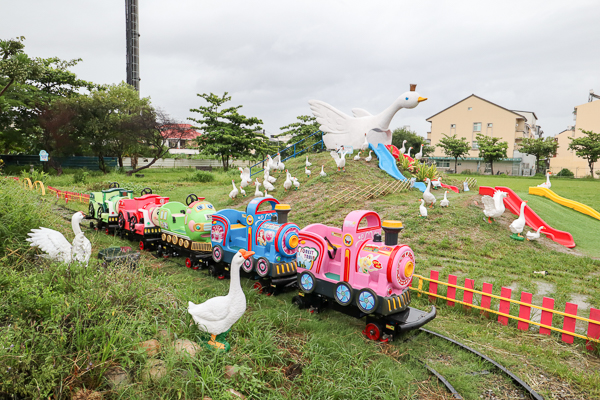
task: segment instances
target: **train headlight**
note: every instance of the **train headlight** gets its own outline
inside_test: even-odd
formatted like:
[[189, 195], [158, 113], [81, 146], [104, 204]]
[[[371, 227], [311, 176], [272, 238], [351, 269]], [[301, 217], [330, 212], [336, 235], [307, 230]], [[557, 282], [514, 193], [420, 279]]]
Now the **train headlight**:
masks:
[[294, 235], [290, 237], [288, 243], [289, 244], [288, 247], [292, 249], [295, 249], [298, 245], [298, 236]]
[[414, 270], [414, 264], [410, 261], [406, 263], [404, 269], [404, 274], [406, 278], [410, 278], [413, 274]]

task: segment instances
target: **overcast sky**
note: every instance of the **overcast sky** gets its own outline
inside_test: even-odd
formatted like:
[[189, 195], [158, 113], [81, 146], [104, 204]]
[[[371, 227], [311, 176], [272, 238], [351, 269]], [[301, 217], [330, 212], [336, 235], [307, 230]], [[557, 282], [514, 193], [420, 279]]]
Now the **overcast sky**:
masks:
[[[586, 102], [590, 88], [600, 93], [600, 2], [596, 0], [491, 1], [409, 1], [399, 0], [377, 1], [263, 1], [139, 0], [141, 95], [151, 97], [152, 103], [180, 121], [199, 115], [188, 112], [204, 102], [196, 94], [229, 92], [232, 97], [231, 105], [242, 105], [241, 114], [261, 118], [268, 134], [280, 133], [280, 127], [295, 121], [297, 115], [310, 114], [308, 99], [322, 100], [349, 114], [351, 108], [358, 107], [378, 114], [415, 82], [420, 95], [429, 99], [414, 109], [400, 111], [392, 122], [391, 129], [407, 125], [424, 137], [430, 126], [427, 118], [471, 94], [477, 95], [508, 109], [534, 111], [546, 136], [556, 134], [573, 124], [572, 107]], [[33, 57], [83, 58], [74, 70], [80, 78], [100, 83], [117, 83], [126, 79], [125, 0], [0, 0], [0, 39], [26, 36], [26, 52]]]

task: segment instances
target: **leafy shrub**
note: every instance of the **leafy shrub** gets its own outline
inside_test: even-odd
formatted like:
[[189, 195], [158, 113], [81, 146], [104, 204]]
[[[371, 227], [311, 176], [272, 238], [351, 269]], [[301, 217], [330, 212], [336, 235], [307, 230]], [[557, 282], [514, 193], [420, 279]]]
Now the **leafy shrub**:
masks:
[[207, 183], [208, 182], [212, 182], [216, 179], [212, 173], [204, 171], [196, 171], [196, 172], [190, 175], [185, 179], [186, 181], [195, 182]]
[[73, 178], [73, 182], [76, 184], [80, 183], [84, 185], [87, 181], [89, 174], [89, 172], [84, 168], [80, 169], [79, 169], [74, 173]]
[[45, 183], [49, 176], [49, 174], [42, 171], [41, 170], [33, 169], [33, 172], [26, 170], [21, 171], [21, 174], [20, 174], [22, 178], [29, 178], [31, 181], [33, 183], [37, 181], [41, 181], [41, 182]]
[[415, 175], [418, 181], [423, 181], [427, 178], [434, 180], [439, 176], [435, 163], [429, 166], [425, 164], [419, 164], [417, 160], [414, 162], [418, 164], [415, 167], [416, 171]]
[[563, 168], [557, 175], [557, 176], [566, 177], [573, 177], [574, 175], [574, 173], [568, 169], [567, 168]]

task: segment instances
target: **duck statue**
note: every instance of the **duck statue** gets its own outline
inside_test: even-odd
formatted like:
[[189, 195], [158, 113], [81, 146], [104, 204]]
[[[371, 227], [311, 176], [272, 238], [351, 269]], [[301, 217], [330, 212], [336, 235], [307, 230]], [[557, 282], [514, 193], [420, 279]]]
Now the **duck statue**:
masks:
[[235, 184], [234, 180], [232, 180], [232, 184], [233, 188], [230, 192], [228, 196], [232, 199], [232, 200], [236, 198], [239, 193], [239, 192]]
[[82, 212], [76, 212], [71, 219], [72, 228], [75, 235], [72, 244], [68, 242], [64, 235], [59, 232], [49, 228], [41, 227], [38, 229], [33, 229], [28, 234], [29, 238], [26, 239], [32, 247], [39, 247], [45, 254], [39, 256], [41, 257], [60, 262], [70, 263], [74, 261], [86, 264], [87, 266], [92, 251], [92, 247], [90, 241], [85, 236], [80, 227], [80, 223], [85, 216]]
[[336, 164], [337, 168], [337, 170], [339, 173], [341, 168], [345, 173], [345, 158], [346, 152], [342, 151], [339, 155], [337, 151], [331, 151], [330, 154], [334, 160]]
[[448, 191], [445, 191], [444, 193], [444, 197], [440, 202], [440, 207], [448, 207], [449, 205], [449, 200], [447, 199], [447, 195]]
[[361, 159], [360, 155], [361, 151], [359, 151], [356, 156], [354, 156], [353, 160], [355, 161], [359, 161]]
[[540, 226], [535, 232], [531, 232], [531, 231], [526, 233], [526, 240], [531, 241], [536, 240], [540, 238], [540, 231], [546, 228], [544, 226]]
[[416, 154], [414, 158], [417, 160], [420, 160], [422, 158], [423, 154], [423, 148], [424, 144], [421, 144], [420, 151]]
[[524, 239], [521, 234], [524, 228], [526, 223], [524, 210], [527, 205], [527, 201], [523, 201], [521, 204], [519, 217], [510, 224], [509, 228], [513, 234], [510, 237], [516, 240], [524, 241]]
[[257, 197], [264, 197], [262, 192], [259, 189], [261, 185], [261, 183], [256, 178], [254, 185], [255, 183], [255, 191], [254, 196]]
[[423, 218], [427, 218], [428, 212], [427, 213], [427, 209], [425, 206], [425, 201], [422, 199], [420, 199], [421, 204], [419, 208], [420, 212], [419, 216]]
[[399, 154], [404, 154], [405, 150], [406, 152], [405, 144], [407, 141], [408, 140], [403, 140], [402, 146], [399, 150]]
[[308, 156], [306, 156], [306, 159], [305, 166], [308, 167], [312, 166], [312, 164], [310, 161], [309, 163]]
[[370, 149], [369, 154], [365, 159], [366, 162], [370, 162], [372, 159], [372, 149], [371, 151]]
[[229, 293], [225, 296], [214, 297], [200, 304], [195, 304], [189, 300], [188, 307], [188, 312], [201, 330], [212, 335], [207, 344], [217, 349], [228, 351], [230, 349], [230, 345], [225, 339], [233, 324], [239, 320], [245, 312], [246, 308], [246, 299], [240, 283], [240, 275], [239, 270], [242, 264], [254, 254], [254, 252], [241, 249], [233, 256], [230, 268], [230, 286]]
[[284, 190], [286, 190], [286, 191], [292, 187], [293, 183], [292, 178], [291, 180], [291, 175], [287, 169], [286, 171], [286, 179], [284, 182], [283, 187], [284, 185]]
[[426, 204], [428, 204], [431, 209], [436, 202], [436, 199], [434, 195], [430, 192], [431, 186], [431, 180], [428, 178], [426, 178], [427, 186], [426, 190], [423, 193], [423, 199]]
[[322, 165], [322, 168], [320, 174], [321, 177], [326, 177], [327, 175], [324, 171], [324, 165]]
[[549, 178], [552, 173], [549, 171], [547, 171], [546, 174], [546, 182], [539, 185], [536, 186], [544, 188], [549, 189], [551, 188], [551, 183]]
[[305, 174], [306, 174], [308, 178], [310, 178], [311, 172], [305, 165]]
[[395, 114], [402, 108], [410, 109], [415, 107], [421, 102], [427, 100], [419, 95], [416, 91], [416, 85], [410, 84], [410, 91], [404, 93], [381, 113], [374, 115], [363, 109], [357, 108], [352, 109], [353, 116], [347, 115], [329, 104], [319, 100], [310, 100], [309, 105], [321, 129], [325, 133], [323, 140], [328, 149], [335, 149], [337, 143], [343, 143], [354, 148], [365, 150], [364, 141], [376, 148], [380, 142], [386, 145], [390, 145], [392, 141], [392, 134], [389, 126]]
[[486, 217], [488, 217], [488, 223], [492, 224], [491, 220], [499, 217], [505, 212], [504, 198], [508, 196], [508, 193], [502, 191], [496, 190], [493, 195], [493, 197], [486, 195], [482, 196], [482, 201], [484, 205], [484, 209], [483, 212]]

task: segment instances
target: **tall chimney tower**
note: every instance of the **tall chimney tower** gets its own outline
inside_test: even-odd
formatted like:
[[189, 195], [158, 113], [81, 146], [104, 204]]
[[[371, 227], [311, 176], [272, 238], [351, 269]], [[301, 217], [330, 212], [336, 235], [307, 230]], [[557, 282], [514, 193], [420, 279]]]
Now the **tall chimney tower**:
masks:
[[139, 93], [139, 83], [140, 79], [139, 74], [139, 40], [138, 17], [138, 0], [125, 0], [126, 8], [126, 50], [127, 64], [126, 68], [127, 72], [127, 83], [135, 88]]

